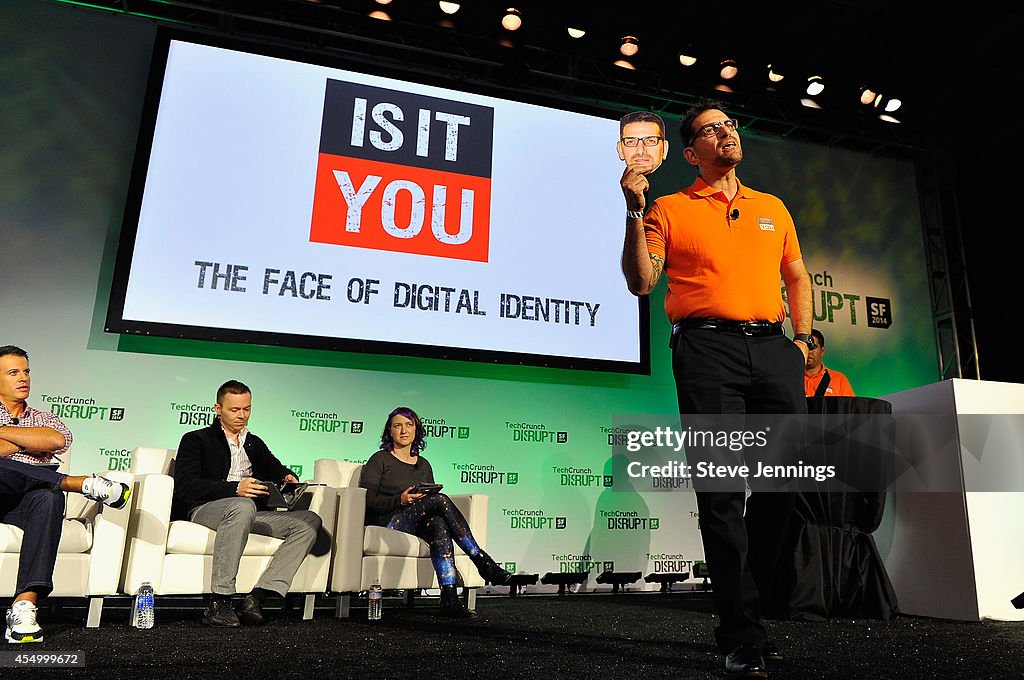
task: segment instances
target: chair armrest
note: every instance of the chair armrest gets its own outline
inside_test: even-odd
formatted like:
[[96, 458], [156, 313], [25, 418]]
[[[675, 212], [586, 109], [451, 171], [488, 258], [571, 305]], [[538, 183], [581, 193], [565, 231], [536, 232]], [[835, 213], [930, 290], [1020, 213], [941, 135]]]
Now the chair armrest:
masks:
[[304, 509], [313, 511], [321, 517], [325, 529], [331, 531], [333, 528], [337, 504], [336, 500], [337, 490], [330, 486], [311, 486], [306, 489], [294, 509]]
[[171, 449], [148, 447], [135, 447], [131, 452], [131, 471], [138, 476], [150, 474], [169, 474], [171, 470], [171, 463], [177, 451]]
[[356, 592], [360, 591], [364, 537], [364, 526], [366, 502], [366, 490], [359, 487], [346, 487], [337, 490], [337, 512], [335, 526], [330, 591], [341, 593]]
[[[90, 552], [88, 595], [110, 595], [117, 592], [126, 550], [126, 542], [130, 520], [135, 498], [134, 493], [122, 509], [114, 509], [95, 502], [99, 509], [94, 521], [93, 542]], [[127, 472], [114, 472], [107, 475], [109, 479], [125, 483], [134, 488], [135, 476]]]
[[133, 496], [134, 501], [129, 520], [126, 556], [122, 570], [121, 591], [130, 594], [135, 593], [142, 582], [149, 581], [159, 593], [168, 536], [174, 481], [169, 475], [157, 474], [137, 476]]
[[489, 498], [488, 494], [473, 493], [475, 494], [462, 494], [450, 495], [449, 497], [464, 516], [478, 545], [486, 551], [488, 523]]
[[89, 523], [94, 522], [99, 514], [102, 504], [91, 500], [78, 493], [66, 492], [65, 497], [66, 501], [65, 506], [65, 518], [69, 519], [82, 520]]

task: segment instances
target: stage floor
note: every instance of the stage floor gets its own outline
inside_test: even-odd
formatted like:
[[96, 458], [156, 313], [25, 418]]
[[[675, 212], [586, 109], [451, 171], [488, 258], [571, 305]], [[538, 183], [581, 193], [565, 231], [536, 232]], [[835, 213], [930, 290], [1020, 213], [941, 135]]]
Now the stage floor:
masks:
[[[481, 618], [474, 622], [453, 621], [437, 615], [430, 598], [408, 609], [400, 599], [386, 599], [383, 620], [367, 622], [364, 608], [353, 607], [350, 619], [335, 619], [328, 600], [321, 602], [312, 621], [301, 621], [299, 610], [268, 610], [268, 622], [261, 627], [232, 630], [210, 629], [199, 625], [201, 609], [179, 608], [157, 598], [157, 627], [142, 632], [127, 626], [129, 598], [118, 598], [105, 608], [101, 629], [83, 629], [84, 609], [68, 606], [54, 612], [40, 610], [48, 641], [39, 645], [2, 645], [0, 651], [49, 653], [72, 651], [85, 653], [87, 668], [74, 670], [0, 671], [0, 676], [102, 678], [332, 678], [528, 678], [532, 680], [701, 679], [722, 677], [719, 658], [711, 640], [715, 619], [708, 593], [569, 594], [565, 595], [481, 596], [476, 602]], [[771, 677], [905, 680], [947, 678], [1024, 678], [1024, 623], [967, 623], [899, 616], [890, 621], [845, 619], [822, 622], [769, 622], [771, 634], [787, 654], [786, 668]]]

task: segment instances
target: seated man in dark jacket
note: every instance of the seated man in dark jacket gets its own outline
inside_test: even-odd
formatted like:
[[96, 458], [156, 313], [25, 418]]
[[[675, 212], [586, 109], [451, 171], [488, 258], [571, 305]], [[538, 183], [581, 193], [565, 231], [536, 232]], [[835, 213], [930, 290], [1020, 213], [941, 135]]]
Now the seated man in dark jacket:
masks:
[[[310, 511], [259, 511], [256, 505], [268, 495], [267, 487], [260, 481], [279, 483], [299, 481], [272, 453], [262, 440], [245, 429], [251, 413], [251, 390], [241, 382], [230, 380], [219, 388], [214, 409], [219, 418], [211, 426], [184, 434], [178, 448], [173, 476], [175, 480], [171, 519], [186, 519], [216, 530], [212, 576], [212, 601], [202, 620], [205, 625], [225, 627], [262, 623], [263, 617], [261, 604], [268, 595], [286, 593], [299, 566], [314, 544], [321, 525], [321, 517]], [[236, 613], [231, 603], [240, 560], [250, 532], [285, 539], [251, 592], [243, 597]]]

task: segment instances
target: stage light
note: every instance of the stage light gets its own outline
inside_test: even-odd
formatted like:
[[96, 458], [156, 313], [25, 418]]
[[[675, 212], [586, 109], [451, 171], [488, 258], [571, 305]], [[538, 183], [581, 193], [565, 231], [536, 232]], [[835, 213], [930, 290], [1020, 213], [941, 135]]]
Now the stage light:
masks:
[[695, 65], [697, 62], [697, 58], [684, 53], [680, 52], [678, 56], [679, 62], [681, 65], [687, 67]]
[[375, 19], [386, 21], [391, 21], [390, 15], [383, 11], [375, 10], [377, 11], [370, 12], [368, 16]]
[[881, 114], [879, 117], [880, 120], [891, 123], [898, 124], [902, 124], [902, 121], [894, 117], [887, 114]]
[[731, 59], [726, 59], [721, 61], [720, 75], [723, 79], [728, 80], [734, 78], [738, 73], [738, 67], [735, 61]]
[[502, 26], [507, 30], [512, 31], [518, 30], [522, 24], [522, 18], [521, 13], [518, 9], [511, 7], [506, 9], [506, 12], [501, 21]]
[[567, 32], [570, 37], [574, 39], [580, 39], [586, 35], [586, 31], [585, 29], [569, 26], [567, 28]]
[[439, 5], [440, 9], [446, 14], [450, 15], [454, 14], [458, 12], [461, 6], [458, 2], [453, 2], [444, 0], [440, 0]]
[[512, 574], [507, 581], [506, 585], [509, 585], [509, 596], [518, 596], [520, 588], [524, 588], [528, 585], [535, 585], [539, 578], [538, 574]]
[[713, 89], [717, 91], [728, 93], [733, 93], [735, 92], [728, 84], [720, 83], [715, 85]]
[[865, 87], [861, 89], [860, 102], [864, 105], [870, 105], [873, 103], [877, 107], [880, 96], [869, 88]]
[[634, 36], [627, 35], [620, 38], [621, 43], [619, 50], [624, 56], [631, 57], [638, 53], [639, 47], [637, 38]]
[[808, 77], [806, 92], [808, 95], [815, 96], [821, 93], [825, 87], [822, 77], [817, 75]]
[[613, 64], [622, 68], [629, 70], [636, 70], [636, 68], [633, 64], [628, 61], [623, 59], [620, 59], [613, 62]]
[[644, 577], [645, 582], [650, 583], [660, 583], [660, 592], [670, 592], [672, 584], [687, 580], [691, 575], [687, 572], [674, 572], [672, 573], [652, 573]]
[[776, 83], [781, 82], [785, 76], [777, 68], [773, 68], [773, 64], [768, 64], [768, 78], [771, 82]]
[[390, 4], [392, 0], [374, 0], [378, 3], [376, 4], [385, 5]]
[[597, 583], [613, 585], [613, 593], [618, 593], [621, 586], [634, 583], [642, 576], [642, 572], [621, 572], [605, 571], [598, 575], [596, 579]]
[[898, 110], [902, 104], [901, 100], [894, 98], [890, 98], [883, 109], [887, 112], [894, 112]]
[[692, 574], [694, 578], [702, 578], [703, 582], [701, 586], [703, 590], [707, 590], [710, 588], [709, 584], [709, 580], [711, 577], [710, 571], [706, 563], [702, 561], [694, 561], [692, 568]]
[[558, 594], [563, 596], [566, 592], [566, 586], [580, 584], [587, 580], [588, 574], [585, 572], [549, 572], [540, 578], [541, 584], [550, 585], [558, 584], [559, 588]]
[[816, 109], [822, 109], [822, 106], [814, 100], [809, 98], [803, 98], [799, 101], [804, 107]]

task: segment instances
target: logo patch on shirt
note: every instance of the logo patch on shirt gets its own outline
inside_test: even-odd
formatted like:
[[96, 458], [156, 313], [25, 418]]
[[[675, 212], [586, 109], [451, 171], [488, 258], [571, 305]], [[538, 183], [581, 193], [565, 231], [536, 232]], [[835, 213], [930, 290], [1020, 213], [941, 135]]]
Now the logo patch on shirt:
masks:
[[775, 232], [775, 226], [770, 218], [758, 218], [760, 230], [764, 231], [768, 231]]

